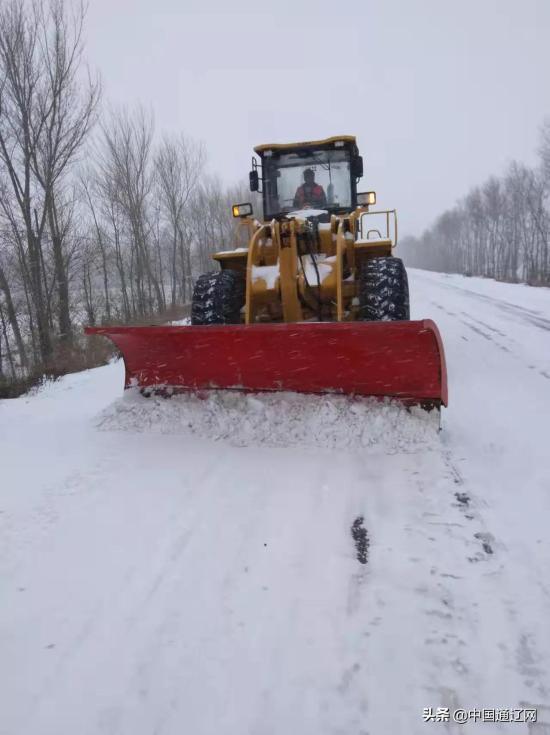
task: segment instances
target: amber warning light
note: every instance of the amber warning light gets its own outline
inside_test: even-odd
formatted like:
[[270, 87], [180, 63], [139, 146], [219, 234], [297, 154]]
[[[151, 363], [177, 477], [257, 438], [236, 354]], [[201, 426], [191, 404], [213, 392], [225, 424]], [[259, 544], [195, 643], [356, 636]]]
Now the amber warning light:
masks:
[[236, 204], [232, 206], [232, 212], [234, 218], [250, 216], [253, 210], [251, 203], [243, 203], [241, 204]]
[[360, 206], [367, 206], [376, 204], [376, 192], [373, 191], [369, 192], [357, 193], [357, 201]]

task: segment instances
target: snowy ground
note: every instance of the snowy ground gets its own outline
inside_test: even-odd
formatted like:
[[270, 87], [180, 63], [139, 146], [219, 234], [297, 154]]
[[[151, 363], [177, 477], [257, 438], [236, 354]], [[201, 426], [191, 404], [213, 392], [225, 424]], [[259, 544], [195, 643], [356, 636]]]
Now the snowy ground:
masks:
[[[68, 377], [30, 397], [0, 402], [0, 734], [5, 735], [218, 735], [367, 735], [437, 732], [540, 734], [550, 733], [550, 458], [547, 421], [550, 414], [550, 291], [416, 271], [410, 276], [414, 317], [433, 317], [442, 330], [449, 370], [450, 406], [444, 413], [441, 435], [416, 415], [396, 414], [392, 407], [357, 407], [352, 417], [329, 400], [308, 409], [308, 427], [302, 431], [274, 405], [247, 404], [247, 428], [224, 406], [208, 403], [210, 413], [225, 409], [225, 421], [204, 421], [194, 434], [179, 403], [149, 401], [121, 400], [122, 364]], [[538, 723], [453, 724], [422, 721], [423, 708], [538, 708]], [[303, 439], [306, 446], [258, 446], [261, 416], [290, 426], [288, 445]], [[361, 516], [370, 542], [367, 564], [360, 563], [350, 528]], [[333, 428], [315, 434], [320, 417]]]

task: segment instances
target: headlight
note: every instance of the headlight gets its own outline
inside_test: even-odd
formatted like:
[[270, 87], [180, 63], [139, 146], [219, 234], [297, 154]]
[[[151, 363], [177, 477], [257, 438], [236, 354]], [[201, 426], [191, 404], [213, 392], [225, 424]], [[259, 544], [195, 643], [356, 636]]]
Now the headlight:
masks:
[[251, 203], [244, 203], [232, 205], [232, 213], [234, 218], [242, 217], [246, 217], [252, 215], [253, 211]]
[[367, 206], [376, 204], [376, 192], [373, 191], [369, 192], [357, 193], [357, 202], [359, 206]]

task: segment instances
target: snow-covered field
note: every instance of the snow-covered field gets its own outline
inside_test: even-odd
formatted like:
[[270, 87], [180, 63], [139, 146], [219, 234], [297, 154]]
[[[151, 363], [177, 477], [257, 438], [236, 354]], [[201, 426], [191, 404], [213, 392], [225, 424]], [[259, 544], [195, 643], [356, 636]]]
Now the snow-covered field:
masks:
[[[433, 317], [443, 333], [449, 372], [450, 406], [443, 414], [443, 432], [423, 417], [393, 408], [325, 398], [306, 404], [290, 397], [195, 401], [121, 398], [123, 364], [69, 376], [31, 396], [0, 403], [0, 727], [1, 735], [368, 735], [440, 732], [550, 734], [550, 290], [411, 271], [413, 317]], [[538, 708], [538, 723], [423, 722], [424, 708]]]

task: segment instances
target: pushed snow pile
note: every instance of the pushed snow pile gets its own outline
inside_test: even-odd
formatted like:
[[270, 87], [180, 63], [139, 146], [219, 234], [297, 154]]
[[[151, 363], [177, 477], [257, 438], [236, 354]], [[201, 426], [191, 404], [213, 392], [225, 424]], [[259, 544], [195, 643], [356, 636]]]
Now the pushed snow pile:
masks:
[[119, 430], [171, 434], [184, 434], [225, 441], [236, 446], [264, 445], [278, 447], [318, 447], [340, 449], [361, 449], [377, 446], [387, 452], [411, 451], [436, 441], [438, 422], [437, 412], [428, 413], [418, 408], [408, 410], [395, 402], [339, 395], [309, 395], [289, 393], [247, 393], [227, 391], [210, 391], [199, 394], [193, 393], [181, 394], [166, 398], [160, 396], [144, 397], [136, 390], [130, 390], [99, 416], [97, 426], [104, 430]]

